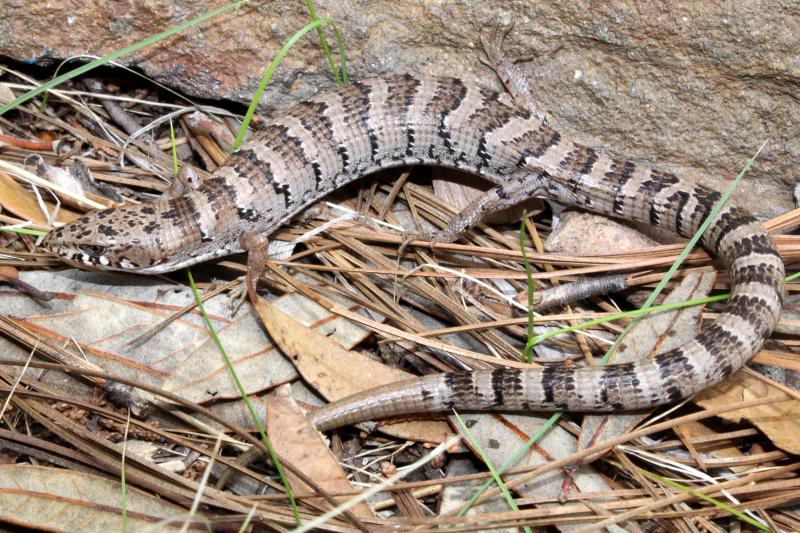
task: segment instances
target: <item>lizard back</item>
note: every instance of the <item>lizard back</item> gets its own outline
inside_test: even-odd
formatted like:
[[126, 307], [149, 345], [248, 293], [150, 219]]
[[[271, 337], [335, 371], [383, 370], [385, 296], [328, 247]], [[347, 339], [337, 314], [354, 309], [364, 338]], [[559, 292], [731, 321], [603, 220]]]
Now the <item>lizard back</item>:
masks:
[[[570, 141], [526, 111], [516, 107], [501, 94], [454, 79], [405, 75], [375, 78], [320, 94], [285, 111], [255, 135], [201, 186], [180, 197], [96, 212], [52, 232], [46, 245], [67, 262], [81, 267], [149, 273], [166, 272], [242, 250], [241, 236], [271, 232], [309, 204], [357, 178], [381, 168], [413, 164], [430, 164], [461, 169], [483, 176], [497, 185], [487, 196], [460, 214], [445, 232], [445, 240], [452, 239], [491, 209], [536, 195], [606, 214], [664, 227], [687, 237], [695, 232], [720, 197], [719, 192], [682, 180], [679, 176], [620, 159]], [[729, 305], [700, 334], [682, 347], [640, 363], [594, 368], [554, 367], [440, 374], [363, 393], [317, 410], [310, 417], [319, 429], [390, 415], [449, 409], [498, 409], [603, 411], [649, 407], [686, 397], [718, 381], [743, 365], [761, 346], [777, 321], [783, 294], [784, 265], [769, 235], [747, 211], [730, 203], [719, 212], [701, 242], [728, 266], [733, 286]]]

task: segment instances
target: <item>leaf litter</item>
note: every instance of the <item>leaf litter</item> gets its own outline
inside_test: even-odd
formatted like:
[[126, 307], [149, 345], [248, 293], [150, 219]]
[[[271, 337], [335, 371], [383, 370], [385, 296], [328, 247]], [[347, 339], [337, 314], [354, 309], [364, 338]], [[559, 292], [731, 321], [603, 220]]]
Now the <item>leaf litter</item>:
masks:
[[[436, 194], [429, 190], [425, 170], [410, 169], [363, 180], [325, 200], [348, 207], [358, 218], [325, 225], [339, 214], [324, 206], [272, 236], [285, 244], [264, 278], [264, 301], [231, 317], [227, 292], [211, 298], [205, 306], [282, 459], [317, 483], [290, 475], [304, 521], [320, 515], [332, 505], [317, 490], [341, 503], [416, 461], [459, 429], [446, 413], [331, 432], [326, 441], [304, 423], [302, 411], [364, 388], [415, 374], [506, 365], [520, 368], [528, 318], [517, 303], [527, 300], [517, 229], [519, 212], [507, 213], [452, 245], [411, 244], [400, 261], [396, 255], [402, 237], [383, 226], [438, 228], [458, 210], [442, 199], [458, 200], [461, 175], [435, 170]], [[68, 530], [71, 522], [53, 522], [55, 498], [64, 513], [98, 524], [119, 519], [120, 470], [126, 410], [80, 373], [97, 371], [149, 389], [150, 417], [132, 420], [129, 439], [154, 444], [146, 456], [125, 457], [129, 524], [185, 517], [198, 490], [203, 497], [190, 526], [237, 524], [253, 508], [252, 525], [289, 528], [295, 521], [272, 467], [248, 436], [254, 428], [195, 307], [182, 274], [156, 278], [72, 271], [40, 251], [35, 236], [1, 231], [3, 275], [55, 296], [45, 303], [12, 283], [0, 291], [0, 312], [5, 317], [2, 374], [8, 404], [3, 413], [0, 440], [9, 490], [33, 494], [47, 512], [21, 513], [19, 500], [9, 499], [0, 515], [24, 526]], [[514, 528], [526, 524], [579, 532], [604, 519], [607, 530], [679, 530], [731, 528], [739, 518], [707, 501], [642, 475], [640, 468], [710, 493], [758, 522], [774, 530], [800, 530], [798, 394], [786, 385], [797, 371], [797, 318], [790, 314], [755, 360], [760, 363], [680, 406], [631, 415], [563, 416], [505, 475], [519, 512], [491, 490], [465, 517], [456, 514], [489, 476], [473, 452], [477, 443], [497, 466], [516, 454], [548, 417], [535, 414], [462, 414], [477, 442], [465, 442], [362, 503], [322, 527], [337, 531], [388, 527], [423, 531], [443, 529]], [[90, 205], [148, 201], [167, 190], [172, 171], [168, 121], [159, 118], [180, 108], [175, 144], [182, 165], [193, 165], [201, 179], [223, 162], [234, 124], [228, 114], [212, 116], [152, 91], [108, 106], [102, 82], [80, 100], [68, 96], [82, 85], [76, 80], [51, 97], [42, 111], [32, 102], [0, 119], [0, 222], [37, 230], [75, 218]], [[661, 244], [623, 253], [579, 254], [544, 250], [535, 242], [553, 231], [551, 207], [534, 201], [528, 255], [536, 292], [602, 275], [623, 275], [628, 290], [569, 303], [535, 318], [536, 332], [605, 316], [636, 305], [638, 289], [652, 288], [678, 253], [681, 245]], [[700, 319], [700, 307], [641, 323], [624, 348], [639, 357], [692, 336]], [[603, 352], [624, 321], [556, 337], [535, 352], [535, 364], [547, 364], [554, 353], [578, 365]], [[725, 271], [709, 280], [708, 256], [696, 250], [671, 285], [684, 287], [667, 298], [688, 299], [729, 289]], [[26, 180], [22, 173], [36, 174], [36, 161], [63, 178], [77, 162], [102, 186], [90, 193], [77, 187], [69, 197]], [[237, 277], [243, 270], [241, 257], [193, 268], [205, 292]], [[790, 273], [797, 271], [800, 236], [783, 233], [775, 237]], [[0, 92], [18, 94], [29, 78], [2, 66]], [[119, 116], [154, 124], [146, 136], [131, 139]], [[766, 222], [784, 233], [800, 224], [800, 211]], [[62, 480], [83, 488], [65, 499], [56, 484]], [[787, 304], [796, 305], [799, 283], [790, 281]], [[211, 485], [197, 484], [206, 468], [212, 468]], [[763, 364], [785, 372], [777, 377], [762, 374]], [[141, 344], [130, 344], [145, 331], [160, 328]], [[210, 464], [216, 439], [223, 438], [222, 452]], [[41, 368], [55, 353], [63, 354], [56, 367]], [[714, 306], [704, 309], [702, 320], [714, 320]], [[603, 451], [595, 445], [613, 439], [617, 444]], [[312, 230], [303, 244], [291, 242]], [[31, 366], [19, 373], [32, 351]], [[102, 198], [109, 187], [118, 197]], [[145, 502], [158, 493], [159, 505]]]

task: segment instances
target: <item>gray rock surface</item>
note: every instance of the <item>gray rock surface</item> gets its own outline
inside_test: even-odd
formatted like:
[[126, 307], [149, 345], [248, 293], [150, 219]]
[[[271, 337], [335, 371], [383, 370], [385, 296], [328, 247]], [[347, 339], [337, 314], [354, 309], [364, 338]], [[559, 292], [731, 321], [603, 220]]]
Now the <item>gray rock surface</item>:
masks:
[[593, 256], [618, 253], [636, 252], [657, 245], [658, 242], [639, 232], [617, 221], [593, 214], [567, 210], [561, 214], [559, 223], [548, 236], [544, 243], [546, 251], [582, 256]]
[[[516, 22], [506, 49], [515, 56], [531, 56], [524, 69], [550, 119], [559, 129], [620, 156], [696, 168], [713, 187], [724, 187], [765, 139], [770, 141], [736, 196], [765, 217], [792, 209], [800, 150], [800, 57], [800, 4], [794, 2], [747, 0], [732, 2], [581, 1], [549, 2], [467, 0], [460, 2], [317, 0], [317, 15], [334, 19], [344, 35], [353, 78], [396, 72], [410, 72], [461, 76], [470, 81], [497, 87], [495, 76], [479, 62], [478, 34], [490, 28], [497, 19]], [[197, 96], [248, 101], [263, 70], [283, 43], [309, 20], [303, 1], [287, 2], [253, 2], [123, 60], [165, 83]], [[185, 21], [220, 4], [206, 0], [184, 5], [165, 0], [132, 3], [34, 2], [4, 0], [0, 20], [0, 55], [42, 65], [77, 54], [104, 54]], [[312, 32], [300, 41], [283, 62], [264, 98], [269, 108], [282, 107], [332, 84], [329, 67]]]

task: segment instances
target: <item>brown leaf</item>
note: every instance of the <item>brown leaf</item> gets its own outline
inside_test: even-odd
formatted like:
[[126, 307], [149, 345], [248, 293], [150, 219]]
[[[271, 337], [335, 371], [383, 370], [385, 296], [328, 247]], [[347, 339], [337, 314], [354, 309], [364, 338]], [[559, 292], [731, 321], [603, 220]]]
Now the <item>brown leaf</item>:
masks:
[[[482, 483], [481, 478], [448, 483], [442, 488], [441, 497], [441, 502], [439, 510], [441, 515], [454, 514], [462, 508], [479, 489]], [[474, 516], [483, 514], [498, 513], [508, 511], [509, 507], [507, 502], [502, 494], [498, 494], [480, 505], [471, 507], [465, 516]], [[447, 465], [447, 477], [453, 477], [477, 474], [478, 472], [473, 461], [466, 459], [453, 458]], [[494, 529], [494, 531], [519, 531], [512, 529], [504, 530]]]
[[[14, 179], [4, 172], [0, 172], [0, 206], [12, 213], [19, 218], [25, 220], [29, 220], [35, 224], [42, 226], [47, 224], [46, 218], [35, 198], [33, 194], [27, 190]], [[65, 208], [62, 206], [56, 218], [59, 222], [69, 222], [79, 217], [80, 213], [75, 212]], [[45, 202], [51, 212], [54, 207], [52, 203]]]
[[800, 453], [800, 402], [778, 388], [770, 384], [768, 378], [758, 378], [748, 374], [745, 370], [740, 370], [728, 379], [701, 392], [693, 401], [708, 410], [754, 399], [771, 397], [776, 399], [776, 403], [767, 404], [721, 414], [722, 418], [737, 423], [746, 418], [767, 435], [775, 446], [787, 452], [795, 454]]
[[[121, 487], [118, 481], [81, 472], [49, 467], [17, 464], [0, 465], [0, 517], [16, 525], [39, 530], [72, 532], [77, 531], [122, 531]], [[128, 530], [179, 530], [186, 520], [187, 511], [156, 496], [127, 487], [126, 500]], [[188, 529], [206, 531], [202, 518], [195, 517]]]
[[[259, 298], [255, 307], [270, 335], [274, 341], [289, 358], [306, 381], [329, 401], [334, 401], [364, 390], [385, 384], [415, 377], [408, 373], [388, 367], [357, 352], [346, 350], [327, 337], [305, 327], [264, 300]], [[425, 421], [381, 424], [382, 432], [405, 439], [439, 443], [447, 439], [451, 432], [445, 422]]]
[[[253, 394], [278, 384], [285, 383], [296, 378], [296, 372], [266, 337], [254, 312], [239, 312], [234, 319], [227, 321], [218, 318], [215, 328], [218, 336], [227, 353], [242, 384], [248, 394]], [[217, 346], [209, 336], [205, 341], [183, 352], [184, 356], [181, 362], [164, 381], [162, 387], [189, 400], [201, 403], [226, 399], [240, 399], [240, 394], [228, 371]], [[155, 342], [162, 344], [161, 336], [143, 346], [147, 347]]]
[[[267, 399], [267, 425], [269, 439], [278, 454], [311, 478], [324, 490], [333, 493], [353, 490], [344, 472], [319, 433], [307, 421], [304, 413], [292, 397], [289, 385], [281, 385]], [[287, 470], [286, 474], [293, 491], [297, 493], [309, 493], [313, 490]], [[374, 517], [368, 505], [363, 502], [352, 508], [352, 512], [359, 517]], [[343, 503], [349, 498], [343, 497], [338, 500]], [[322, 505], [321, 499], [316, 504]]]
[[[707, 471], [708, 467], [704, 462], [709, 459], [739, 459], [746, 458], [748, 454], [742, 451], [735, 441], [731, 439], [719, 440], [718, 432], [701, 422], [688, 422], [675, 427], [674, 431], [680, 436], [683, 443], [695, 459], [702, 470]], [[752, 469], [752, 465], [730, 465], [726, 467], [739, 474], [745, 474]], [[694, 439], [701, 439], [706, 437], [713, 438], [711, 442], [696, 445], [690, 442]]]
[[[461, 429], [461, 425], [452, 417], [454, 425], [464, 434], [464, 443], [472, 450], [477, 443], [486, 455], [488, 460], [498, 469], [509, 461], [546, 422], [551, 416], [535, 414], [488, 414], [462, 413], [460, 416], [476, 441], [471, 441]], [[513, 465], [530, 467], [544, 465], [577, 451], [577, 442], [575, 437], [560, 425], [554, 425]], [[514, 491], [524, 497], [540, 499], [558, 498], [566, 485], [567, 473], [562, 469], [557, 469], [515, 487]], [[570, 472], [570, 493], [599, 493], [611, 491], [614, 487], [591, 465], [584, 464]], [[542, 509], [558, 507], [560, 503], [536, 503]], [[624, 530], [615, 526], [608, 530], [614, 533], [622, 533]], [[513, 479], [518, 476], [509, 474], [506, 479]]]

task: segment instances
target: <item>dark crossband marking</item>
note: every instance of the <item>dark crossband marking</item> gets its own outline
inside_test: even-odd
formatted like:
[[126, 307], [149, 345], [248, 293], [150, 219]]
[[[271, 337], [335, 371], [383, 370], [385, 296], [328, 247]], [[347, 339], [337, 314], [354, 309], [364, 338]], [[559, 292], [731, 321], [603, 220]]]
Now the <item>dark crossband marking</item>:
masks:
[[723, 240], [729, 235], [735, 232], [741, 228], [756, 222], [755, 218], [741, 208], [735, 207], [731, 207], [720, 214], [714, 229], [717, 229], [716, 234], [712, 231], [707, 234], [710, 236], [715, 234], [714, 241], [710, 245], [713, 250], [718, 250]]
[[445, 409], [451, 409], [457, 405], [463, 404], [463, 398], [472, 397], [475, 389], [475, 383], [473, 379], [473, 375], [469, 373], [448, 373], [443, 376], [448, 389], [451, 391], [451, 398], [444, 403]]
[[615, 214], [620, 215], [624, 213], [624, 202], [629, 193], [627, 186], [634, 174], [637, 168], [634, 162], [623, 160], [612, 160], [609, 171], [604, 174], [608, 181], [609, 185], [614, 192], [614, 197], [612, 209]]
[[238, 206], [240, 202], [239, 197], [239, 189], [228, 181], [220, 177], [213, 177], [206, 180], [198, 192], [204, 199], [209, 210], [213, 213], [214, 217], [218, 219], [223, 216], [225, 216], [229, 206]]
[[271, 163], [265, 159], [263, 159], [253, 150], [244, 149], [236, 154], [238, 156], [233, 164], [235, 168], [240, 171], [248, 170], [249, 183], [253, 191], [257, 192], [265, 186], [269, 186], [275, 195], [281, 196], [283, 200], [283, 209], [288, 209], [292, 204], [292, 196], [291, 185], [287, 182], [282, 182], [278, 180], [272, 169]]
[[404, 123], [409, 124], [406, 128], [406, 147], [402, 152], [407, 156], [412, 156], [414, 153], [414, 129], [408, 120], [408, 114], [414, 102], [415, 96], [421, 85], [421, 81], [410, 75], [406, 75], [394, 78], [389, 83], [387, 89], [387, 99], [385, 103], [385, 107], [387, 116], [392, 117], [399, 123]]
[[[517, 370], [499, 368], [492, 371], [490, 380], [492, 392], [492, 404], [500, 406], [513, 403], [516, 399], [524, 390], [523, 375]], [[509, 401], [505, 401], [508, 396]]]
[[686, 210], [686, 206], [690, 198], [690, 194], [685, 191], [676, 191], [666, 199], [666, 204], [675, 214], [675, 224], [673, 231], [678, 234], [684, 236], [689, 236], [684, 233], [684, 218], [687, 213]]
[[673, 174], [651, 169], [649, 178], [641, 182], [638, 189], [638, 194], [646, 198], [650, 204], [649, 217], [648, 221], [652, 226], [661, 227], [661, 210], [667, 206], [656, 202], [658, 195], [663, 191], [680, 183], [680, 180]]
[[577, 174], [586, 175], [591, 173], [598, 158], [597, 151], [591, 148], [578, 145], [574, 145], [574, 149], [568, 152], [564, 158], [559, 162], [559, 166], [568, 174]]
[[292, 108], [286, 115], [296, 118], [316, 144], [323, 145], [329, 143], [331, 138], [335, 136], [333, 123], [327, 114], [330, 107], [326, 102], [314, 101], [305, 101]]
[[296, 164], [298, 168], [306, 168], [310, 165], [310, 161], [307, 155], [305, 145], [300, 138], [291, 134], [290, 130], [287, 126], [280, 124], [274, 124], [266, 127], [263, 131], [265, 138], [264, 145], [268, 147], [278, 155], [281, 160], [287, 163]]
[[543, 157], [549, 149], [559, 144], [561, 140], [561, 135], [555, 130], [544, 124], [540, 124], [534, 129], [528, 130], [512, 140], [513, 145], [517, 146], [521, 149], [521, 153], [518, 166], [523, 167], [528, 163], [528, 159], [538, 159]]
[[460, 107], [466, 97], [468, 89], [460, 80], [454, 80], [442, 80], [436, 83], [435, 93], [430, 102], [426, 107], [426, 113], [430, 116], [438, 118], [437, 125], [437, 134], [444, 146], [450, 154], [456, 153], [452, 143], [452, 129], [446, 122], [448, 115]]
[[469, 121], [477, 126], [481, 132], [476, 153], [479, 159], [476, 170], [480, 171], [481, 168], [489, 165], [492, 155], [488, 150], [487, 139], [495, 130], [509, 123], [511, 119], [517, 115], [515, 108], [502, 104], [499, 99], [500, 95], [496, 92], [483, 89], [480, 92], [482, 105], [474, 110], [468, 117]]

